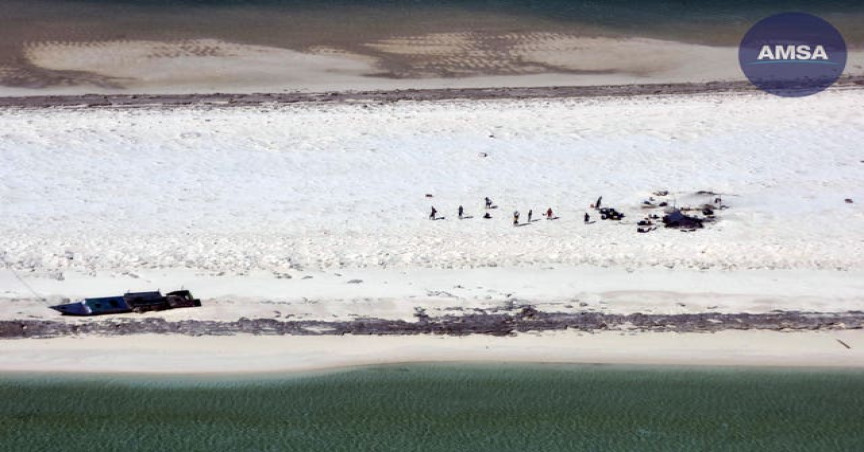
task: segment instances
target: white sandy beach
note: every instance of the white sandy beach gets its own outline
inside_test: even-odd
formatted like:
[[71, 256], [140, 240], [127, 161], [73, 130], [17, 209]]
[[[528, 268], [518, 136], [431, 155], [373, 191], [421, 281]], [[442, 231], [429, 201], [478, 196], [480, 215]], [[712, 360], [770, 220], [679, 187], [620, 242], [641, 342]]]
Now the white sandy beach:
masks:
[[[440, 309], [499, 306], [510, 299], [564, 310], [588, 308], [613, 312], [765, 312], [773, 309], [835, 311], [859, 309], [864, 299], [864, 211], [864, 160], [857, 145], [864, 139], [864, 91], [836, 90], [795, 101], [756, 94], [496, 101], [402, 102], [390, 105], [300, 105], [291, 107], [138, 109], [11, 109], [1, 112], [0, 179], [2, 254], [7, 269], [0, 271], [2, 318], [53, 318], [53, 314], [11, 272], [11, 268], [44, 298], [108, 295], [123, 290], [190, 288], [207, 301], [201, 310], [157, 314], [171, 317], [237, 318], [248, 314], [330, 319], [361, 315], [410, 318], [416, 305]], [[712, 189], [729, 206], [709, 228], [691, 233], [663, 229], [638, 235], [635, 224], [644, 214], [639, 204], [656, 190], [670, 190], [669, 201], [681, 205], [705, 201], [694, 192]], [[581, 217], [598, 196], [628, 215], [623, 221], [584, 224]], [[512, 228], [511, 212], [534, 210], [536, 220], [550, 206], [561, 219]], [[482, 220], [484, 195], [498, 204], [491, 220]], [[446, 220], [428, 221], [428, 209], [434, 204]], [[470, 219], [457, 220], [455, 210], [461, 203]]]
[[293, 271], [290, 279], [264, 271], [255, 271], [243, 276], [231, 275], [215, 276], [188, 269], [166, 269], [134, 272], [135, 277], [116, 271], [103, 271], [92, 274], [65, 272], [62, 280], [35, 273], [18, 273], [37, 293], [49, 295], [47, 300], [36, 299], [9, 270], [0, 270], [1, 303], [0, 320], [37, 319], [82, 323], [105, 320], [101, 318], [63, 317], [45, 307], [65, 297], [75, 299], [87, 296], [121, 294], [128, 290], [172, 290], [185, 286], [205, 301], [202, 308], [110, 316], [117, 319], [163, 318], [170, 321], [191, 320], [233, 321], [243, 317], [295, 320], [348, 321], [369, 317], [416, 321], [415, 308], [424, 308], [429, 315], [460, 315], [478, 310], [495, 310], [507, 305], [517, 306], [529, 304], [545, 312], [622, 314], [751, 313], [768, 313], [775, 310], [797, 310], [827, 312], [859, 311], [864, 301], [864, 273], [860, 271], [750, 269], [737, 271], [657, 268], [635, 268], [551, 265], [507, 268], [443, 269], [368, 269], [357, 268]]
[[[263, 106], [251, 108], [7, 109], [0, 112], [0, 256], [0, 320], [41, 319], [76, 322], [46, 308], [64, 298], [110, 295], [129, 290], [188, 288], [203, 299], [204, 307], [145, 314], [150, 317], [233, 321], [242, 318], [346, 320], [369, 317], [411, 320], [418, 306], [435, 315], [525, 303], [547, 311], [588, 311], [614, 313], [767, 312], [775, 309], [838, 312], [864, 307], [864, 159], [857, 144], [864, 140], [864, 90], [837, 90], [795, 100], [752, 94], [532, 100], [405, 102], [390, 104]], [[402, 361], [526, 361], [685, 364], [861, 366], [861, 331], [782, 333], [749, 331], [696, 334], [610, 332], [592, 335], [569, 332], [507, 337], [225, 337], [151, 336], [2, 341], [0, 371], [239, 372], [289, 371]], [[718, 192], [727, 206], [716, 223], [691, 233], [660, 229], [646, 235], [635, 232], [643, 201], [656, 190], [670, 190], [669, 200], [680, 206], [704, 202], [699, 190]], [[628, 215], [623, 221], [583, 224], [582, 215], [598, 196]], [[510, 223], [512, 211], [533, 209], [536, 219], [550, 206], [561, 219], [514, 228]], [[482, 220], [484, 195], [494, 199], [493, 219]], [[461, 203], [471, 218], [458, 221], [454, 214]], [[433, 204], [446, 220], [426, 219]]]
[[[0, 342], [0, 372], [157, 373], [185, 374], [196, 373], [221, 374], [310, 372], [355, 366], [402, 363], [437, 362], [519, 362], [542, 363], [631, 364], [702, 366], [864, 367], [864, 332], [858, 330], [793, 333], [757, 331], [727, 331], [716, 333], [637, 333], [607, 332], [590, 334], [571, 331], [523, 334], [513, 337], [468, 336], [464, 337], [436, 336], [318, 336], [268, 337], [243, 335], [228, 337], [194, 337], [163, 335], [120, 337], [83, 337], [36, 340], [9, 340]], [[837, 339], [852, 347], [847, 349]]]

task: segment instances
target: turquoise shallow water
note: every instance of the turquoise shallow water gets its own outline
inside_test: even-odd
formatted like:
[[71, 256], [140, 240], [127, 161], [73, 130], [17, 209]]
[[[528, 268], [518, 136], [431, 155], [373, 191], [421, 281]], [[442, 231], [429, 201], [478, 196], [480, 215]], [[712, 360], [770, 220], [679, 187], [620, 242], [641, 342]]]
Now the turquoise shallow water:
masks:
[[261, 376], [236, 378], [150, 377], [116, 377], [20, 375], [0, 377], [0, 444], [3, 450], [330, 450], [552, 451], [559, 450], [859, 450], [864, 438], [864, 372], [851, 370], [699, 369], [604, 366], [445, 365], [407, 365], [357, 369], [302, 377]]
[[639, 36], [723, 45], [737, 45], [747, 29], [760, 19], [779, 12], [801, 11], [819, 15], [833, 22], [853, 45], [861, 45], [864, 34], [860, 26], [864, 11], [864, 2], [858, 0], [448, 0], [5, 0], [0, 5], [0, 52], [5, 41], [18, 44], [18, 38], [62, 40], [215, 37], [290, 48], [351, 43], [346, 37], [375, 38], [412, 33], [435, 32], [534, 32], [540, 30], [590, 35]]

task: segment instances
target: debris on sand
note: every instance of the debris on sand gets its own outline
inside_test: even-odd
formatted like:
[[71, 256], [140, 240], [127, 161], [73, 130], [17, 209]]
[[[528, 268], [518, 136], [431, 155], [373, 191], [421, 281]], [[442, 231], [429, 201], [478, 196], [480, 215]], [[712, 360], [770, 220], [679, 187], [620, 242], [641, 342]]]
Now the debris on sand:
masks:
[[674, 209], [661, 219], [666, 228], [674, 228], [691, 230], [703, 228], [703, 220], [699, 218], [685, 215], [678, 209]]
[[835, 313], [784, 311], [756, 314], [747, 313], [633, 314], [607, 314], [585, 311], [571, 313], [542, 311], [530, 306], [525, 306], [515, 315], [507, 312], [489, 313], [481, 310], [474, 313], [453, 315], [431, 316], [421, 307], [415, 307], [414, 314], [416, 321], [376, 318], [366, 318], [344, 321], [296, 320], [278, 320], [273, 318], [241, 319], [234, 321], [189, 320], [171, 321], [160, 318], [125, 319], [82, 323], [42, 320], [22, 320], [0, 321], [0, 338], [46, 338], [88, 335], [116, 336], [135, 334], [167, 334], [195, 336], [227, 336], [239, 334], [272, 335], [405, 335], [428, 334], [455, 336], [478, 334], [505, 336], [519, 332], [572, 330], [587, 331], [634, 329], [641, 331], [712, 332], [727, 330], [764, 330], [779, 331], [802, 330], [848, 330], [864, 328], [864, 314], [856, 311]]
[[[684, 232], [691, 232], [704, 227], [704, 223], [717, 221], [716, 212], [729, 207], [722, 203], [721, 195], [711, 190], [701, 190], [689, 195], [684, 195], [683, 199], [693, 204], [677, 207], [679, 198], [673, 199], [671, 207], [669, 202], [663, 199], [671, 196], [668, 190], [653, 191], [653, 195], [644, 200], [641, 205], [642, 210], [649, 210], [662, 208], [664, 213], [662, 219], [656, 214], [649, 214], [637, 223], [637, 233], [647, 233], [657, 229], [656, 224], [661, 222], [667, 228], [679, 229]], [[701, 218], [686, 212], [697, 212], [703, 214]], [[654, 222], [659, 218], [660, 222]]]
[[609, 220], [620, 221], [625, 215], [619, 212], [613, 208], [602, 208], [599, 210], [601, 215], [601, 220]]

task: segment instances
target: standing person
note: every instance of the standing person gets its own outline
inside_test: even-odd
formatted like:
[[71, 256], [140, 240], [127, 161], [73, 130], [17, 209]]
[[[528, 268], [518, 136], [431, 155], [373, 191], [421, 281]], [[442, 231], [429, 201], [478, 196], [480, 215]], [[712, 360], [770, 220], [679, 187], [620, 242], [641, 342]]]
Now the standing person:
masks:
[[599, 196], [597, 200], [594, 207], [598, 210], [601, 208], [602, 196]]
[[429, 217], [431, 220], [435, 220], [437, 215], [437, 211], [433, 205], [431, 208], [431, 212]]
[[590, 215], [586, 212], [584, 215], [584, 223], [587, 224], [589, 223], [590, 219]]
[[519, 224], [519, 215], [520, 215], [518, 211], [514, 211], [513, 218], [513, 225], [516, 226]]
[[546, 213], [547, 219], [547, 220], [551, 220], [553, 217], [553, 211], [550, 206], [550, 209], [549, 207]]
[[533, 209], [529, 209], [529, 211], [527, 217], [527, 221], [529, 224], [532, 220], [533, 213]]
[[458, 218], [461, 219], [463, 218], [463, 211], [464, 213], [463, 207], [461, 204], [458, 208]]
[[492, 201], [489, 197], [485, 197], [485, 207], [486, 209], [490, 209], [492, 206]]

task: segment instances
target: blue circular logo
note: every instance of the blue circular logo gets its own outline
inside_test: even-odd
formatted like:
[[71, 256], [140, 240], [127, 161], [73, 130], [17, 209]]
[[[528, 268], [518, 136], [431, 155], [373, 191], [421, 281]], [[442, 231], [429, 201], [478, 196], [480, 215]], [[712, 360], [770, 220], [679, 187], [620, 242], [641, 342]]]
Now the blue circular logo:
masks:
[[811, 14], [792, 12], [774, 15], [761, 20], [752, 27], [743, 38], [739, 47], [739, 62], [742, 70], [752, 84], [764, 91], [783, 97], [800, 97], [815, 94], [831, 86], [840, 76], [845, 68], [847, 57], [846, 43], [838, 30], [828, 22]]

